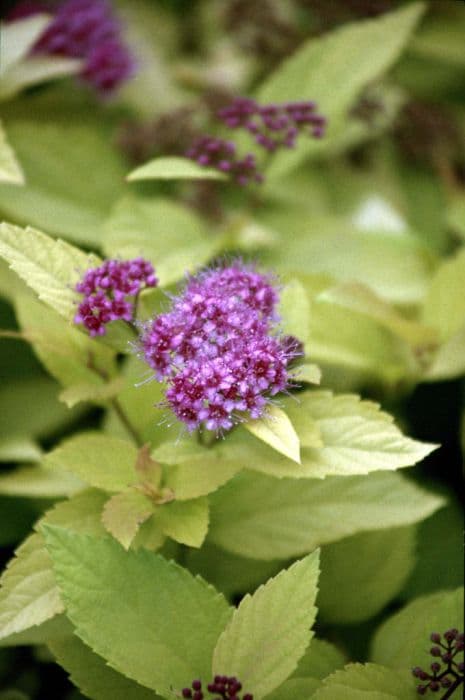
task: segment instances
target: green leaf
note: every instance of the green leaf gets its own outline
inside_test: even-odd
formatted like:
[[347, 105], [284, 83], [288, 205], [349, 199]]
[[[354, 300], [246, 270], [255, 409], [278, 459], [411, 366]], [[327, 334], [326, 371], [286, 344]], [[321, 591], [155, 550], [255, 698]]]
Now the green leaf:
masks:
[[437, 334], [434, 328], [404, 317], [390, 305], [375, 294], [372, 290], [361, 284], [348, 282], [324, 291], [319, 295], [318, 299], [332, 303], [368, 316], [419, 350], [437, 342]]
[[72, 475], [65, 472], [56, 474], [52, 471], [41, 466], [24, 466], [10, 472], [0, 474], [0, 494], [4, 495], [37, 498], [57, 498], [70, 495], [81, 489], [83, 485], [81, 481]]
[[10, 99], [22, 90], [35, 84], [51, 80], [57, 78], [61, 78], [78, 73], [82, 68], [82, 61], [76, 59], [50, 55], [34, 55], [27, 58], [16, 63], [0, 76], [0, 101]]
[[280, 295], [279, 314], [282, 319], [282, 327], [284, 335], [291, 335], [296, 337], [305, 345], [308, 341], [309, 332], [310, 302], [303, 284], [296, 279], [292, 279], [289, 283], [285, 285]]
[[260, 587], [252, 596], [246, 595], [218, 640], [213, 657], [213, 674], [235, 675], [240, 678], [244, 687], [259, 699], [265, 696], [284, 682], [296, 667], [312, 636], [311, 628], [316, 616], [315, 602], [319, 570], [319, 557], [317, 551], [302, 560], [297, 562]]
[[221, 239], [210, 234], [202, 220], [191, 211], [177, 203], [161, 198], [147, 198], [134, 195], [123, 198], [114, 208], [105, 225], [104, 249], [109, 256], [119, 256], [126, 258], [142, 255], [153, 263], [161, 285], [165, 286], [182, 278], [187, 270], [192, 270], [201, 266], [220, 249]]
[[382, 624], [374, 638], [372, 648], [372, 658], [375, 663], [381, 663], [392, 668], [405, 668], [409, 669], [416, 666], [427, 668], [432, 661], [429, 653], [430, 643], [430, 636], [432, 632], [442, 633], [451, 628], [462, 628], [464, 613], [464, 592], [462, 587], [452, 591], [443, 591], [420, 597], [410, 603]]
[[266, 696], [266, 700], [295, 700], [297, 698], [306, 700], [313, 696], [315, 692], [321, 685], [321, 680], [310, 678], [290, 678], [270, 694]]
[[[191, 549], [186, 552], [185, 566], [193, 573], [201, 576], [231, 600], [236, 600], [248, 592], [252, 592], [261, 584], [279, 572], [282, 568], [282, 561], [265, 562], [234, 555], [214, 545], [207, 540], [199, 550]], [[230, 576], [233, 570], [235, 576]]]
[[17, 185], [23, 185], [25, 181], [24, 175], [15, 154], [8, 141], [1, 122], [0, 123], [0, 183], [4, 182]]
[[[64, 609], [57, 589], [52, 569], [52, 563], [46, 550], [42, 535], [34, 533], [18, 549], [14, 557], [1, 577], [0, 602], [0, 636], [1, 644], [34, 643], [35, 628], [56, 617]], [[46, 513], [40, 522], [70, 527], [77, 531], [102, 536], [106, 533], [100, 521], [100, 515], [106, 496], [98, 491], [87, 491], [59, 504]]]
[[186, 570], [154, 553], [143, 550], [125, 552], [120, 545], [112, 540], [102, 540], [73, 533], [63, 529], [44, 526], [48, 550], [53, 558], [56, 577], [65, 602], [68, 616], [76, 627], [76, 634], [117, 671], [163, 695], [191, 684], [193, 678], [210, 676], [210, 661], [214, 646], [231, 613], [224, 599], [200, 579], [193, 578]]
[[[460, 585], [464, 580], [463, 537], [463, 511], [461, 505], [452, 497], [448, 505], [420, 524], [417, 529], [417, 550], [416, 565], [409, 578], [402, 597], [411, 598], [438, 590], [453, 589]], [[448, 566], [443, 566], [446, 561]]]
[[135, 537], [141, 525], [153, 515], [156, 506], [142, 493], [134, 489], [129, 489], [118, 494], [112, 496], [105, 504], [102, 515], [102, 522], [107, 531], [117, 539], [125, 549], [128, 549]]
[[137, 457], [137, 448], [129, 442], [117, 438], [109, 437], [97, 432], [89, 432], [74, 436], [66, 440], [46, 456], [43, 463], [46, 468], [54, 468], [71, 472], [90, 485], [111, 492], [117, 492], [125, 489], [130, 485], [136, 483], [137, 479], [135, 468]]
[[37, 14], [17, 21], [5, 23], [1, 23], [1, 33], [2, 39], [0, 47], [0, 77], [16, 63], [27, 55], [35, 43], [49, 23], [51, 18], [45, 14]]
[[[329, 132], [321, 148], [344, 129], [345, 123], [343, 118], [364, 87], [376, 79], [396, 61], [406, 44], [424, 9], [424, 4], [413, 3], [408, 6], [375, 19], [345, 25], [317, 39], [311, 38], [299, 50], [283, 63], [265, 82], [258, 91], [258, 99], [264, 103], [307, 99], [316, 100], [320, 111], [329, 119]], [[289, 153], [283, 153], [273, 160], [270, 170], [270, 177], [282, 176], [319, 148], [312, 140]]]
[[216, 449], [219, 458], [232, 461], [234, 457], [238, 465], [278, 477], [317, 478], [340, 475], [349, 476], [381, 470], [392, 470], [408, 466], [420, 461], [435, 449], [435, 445], [416, 441], [404, 436], [393, 422], [393, 417], [381, 411], [379, 405], [373, 402], [361, 400], [359, 396], [346, 394], [334, 396], [330, 391], [313, 391], [301, 392], [296, 398], [283, 400], [283, 406], [292, 423], [301, 443], [301, 465], [297, 465], [265, 445], [245, 436], [243, 426], [229, 436]]
[[25, 436], [2, 437], [0, 439], [0, 462], [39, 462], [42, 455], [42, 451], [38, 444], [32, 439]]
[[76, 687], [87, 697], [97, 700], [162, 700], [154, 692], [143, 687], [110, 668], [101, 657], [96, 654], [75, 635], [71, 635], [53, 640], [47, 645], [57, 661], [65, 670]]
[[438, 269], [432, 280], [423, 310], [423, 318], [424, 322], [438, 329], [442, 340], [448, 340], [461, 330], [465, 324], [465, 247], [457, 252], [453, 257], [444, 261]]
[[[320, 591], [318, 599], [318, 605], [321, 617], [325, 622], [340, 624], [350, 624], [366, 620], [375, 615], [400, 592], [415, 564], [415, 530], [412, 526], [359, 534], [324, 547], [321, 556], [321, 566]], [[344, 580], [343, 588], [339, 583]]]
[[157, 508], [156, 518], [160, 523], [164, 534], [182, 544], [192, 547], [200, 548], [208, 532], [209, 516], [209, 507], [208, 500], [204, 497], [193, 500], [180, 502], [176, 501], [162, 505]]
[[74, 315], [78, 298], [73, 288], [83, 271], [98, 264], [99, 260], [93, 255], [85, 253], [61, 240], [56, 240], [30, 227], [24, 229], [3, 222], [0, 226], [0, 255], [28, 286], [34, 290], [42, 301], [50, 306], [61, 315], [70, 320]]
[[[58, 237], [96, 248], [100, 247], [102, 240], [102, 227], [112, 205], [123, 194], [124, 180], [124, 166], [121, 157], [113, 146], [109, 129], [102, 127], [105, 120], [96, 118], [89, 122], [89, 114], [95, 113], [95, 103], [84, 108], [74, 103], [63, 115], [57, 114], [56, 119], [50, 117], [59, 110], [60, 101], [56, 99], [47, 106], [45, 119], [13, 118], [6, 125], [9, 138], [25, 174], [26, 185], [20, 188], [0, 183], [0, 209], [4, 217], [21, 224], [34, 226]], [[29, 95], [26, 114], [30, 116], [36, 110]], [[78, 263], [81, 272], [89, 265]]]
[[267, 407], [266, 413], [262, 418], [244, 423], [244, 428], [260, 440], [296, 463], [301, 464], [300, 451], [300, 441], [292, 423], [287, 414], [277, 406], [271, 405]]
[[89, 402], [97, 404], [106, 404], [108, 400], [116, 397], [124, 385], [124, 381], [122, 377], [118, 377], [113, 380], [103, 384], [88, 383], [75, 385], [63, 390], [59, 395], [59, 399], [65, 403], [70, 408], [81, 402]]
[[203, 167], [189, 159], [181, 157], [172, 156], [170, 157], [162, 157], [156, 158], [135, 169], [126, 177], [129, 182], [145, 180], [198, 179], [203, 179], [226, 180], [227, 176], [216, 169]]
[[[99, 343], [69, 324], [53, 310], [43, 304], [31, 295], [21, 294], [16, 297], [14, 302], [18, 321], [25, 337], [31, 344], [39, 359], [50, 373], [67, 389], [59, 395], [59, 399], [65, 402], [70, 407], [82, 400], [89, 400], [97, 403], [105, 397], [111, 395], [118, 385], [118, 380], [111, 380], [116, 372], [115, 352], [104, 344]], [[104, 375], [109, 381], [105, 382]]]
[[300, 556], [320, 545], [327, 544], [358, 533], [413, 524], [429, 516], [443, 504], [442, 499], [421, 489], [398, 474], [385, 472], [359, 477], [329, 477], [322, 481], [286, 479], [279, 480], [251, 472], [242, 472], [211, 497], [210, 528], [208, 540], [237, 555], [266, 560]]
[[9, 439], [42, 438], [53, 432], [63, 429], [80, 414], [76, 411], [69, 411], [58, 401], [57, 396], [59, 388], [55, 382], [46, 377], [39, 376], [6, 383], [0, 388], [0, 405], [8, 407], [8, 411], [0, 411], [0, 435]]
[[68, 673], [71, 681], [87, 697], [97, 700], [161, 700], [161, 698], [152, 691], [143, 687], [110, 668], [103, 659], [96, 654], [75, 635], [68, 635], [54, 640], [47, 645], [57, 661]]
[[229, 480], [244, 467], [231, 452], [226, 455], [217, 443], [207, 449], [186, 438], [181, 442], [171, 442], [163, 443], [152, 452], [153, 457], [166, 465], [164, 485], [173, 490], [176, 500], [189, 500], [212, 493]]
[[320, 368], [316, 364], [308, 363], [304, 363], [295, 368], [296, 378], [296, 382], [302, 382], [319, 385], [321, 381], [322, 373]]
[[0, 593], [0, 639], [4, 639], [12, 635], [23, 631], [40, 624], [60, 613], [63, 609], [52, 571], [50, 559], [44, 547], [41, 535], [35, 533], [26, 539], [16, 552], [16, 556], [10, 563], [1, 578], [2, 586]]
[[[325, 640], [313, 638], [307, 650], [300, 660], [296, 669], [291, 677], [300, 678], [304, 678], [309, 677], [319, 679], [323, 679], [337, 669], [342, 668], [345, 664], [345, 656], [333, 645]], [[319, 588], [321, 592], [321, 584]]]
[[350, 664], [344, 670], [340, 670], [330, 676], [323, 681], [323, 686], [312, 696], [312, 700], [415, 700], [418, 696], [411, 672], [401, 672], [372, 664]]

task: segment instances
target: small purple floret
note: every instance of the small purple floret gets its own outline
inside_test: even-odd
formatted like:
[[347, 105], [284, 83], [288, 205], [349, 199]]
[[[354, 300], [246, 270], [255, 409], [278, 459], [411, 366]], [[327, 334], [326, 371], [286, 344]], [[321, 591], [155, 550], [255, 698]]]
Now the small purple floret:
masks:
[[[134, 74], [135, 65], [134, 60], [122, 37], [121, 26], [114, 14], [110, 3], [106, 0], [65, 0], [53, 14], [52, 20], [33, 48], [33, 53], [64, 56], [83, 60], [84, 65], [80, 75], [81, 79], [88, 83], [102, 95], [108, 95]], [[48, 10], [44, 2], [31, 2], [20, 2], [9, 15], [9, 19], [19, 19]]]
[[154, 318], [143, 330], [141, 338], [141, 354], [154, 371], [157, 379], [168, 383], [166, 402], [176, 416], [191, 431], [203, 425], [209, 430], [223, 432], [228, 430], [244, 416], [254, 419], [262, 416], [271, 397], [285, 390], [290, 382], [288, 366], [298, 350], [275, 334], [276, 312], [278, 293], [270, 277], [259, 273], [253, 268], [238, 262], [229, 266], [207, 270], [188, 280], [182, 293], [173, 299], [171, 310]]
[[128, 261], [107, 260], [101, 266], [88, 270], [80, 281], [75, 285], [75, 290], [84, 296], [73, 319], [76, 324], [82, 324], [89, 332], [91, 336], [104, 335], [106, 331], [106, 326], [110, 321], [119, 320], [132, 321], [134, 313], [134, 299], [144, 287], [155, 287], [158, 283], [152, 264], [141, 257]]
[[261, 105], [251, 98], [237, 97], [232, 103], [219, 111], [218, 116], [227, 127], [233, 129], [243, 129], [252, 134], [257, 144], [269, 152], [273, 152], [280, 148], [294, 148], [298, 135], [303, 134], [316, 138], [320, 138], [324, 136], [326, 125], [326, 118], [317, 112], [317, 107], [315, 101], [303, 101]]
[[252, 154], [248, 154], [242, 158], [237, 157], [235, 143], [210, 136], [201, 136], [195, 141], [187, 151], [185, 155], [202, 166], [216, 169], [231, 176], [235, 182], [242, 186], [246, 185], [253, 181], [260, 183], [263, 179], [257, 168], [256, 157]]

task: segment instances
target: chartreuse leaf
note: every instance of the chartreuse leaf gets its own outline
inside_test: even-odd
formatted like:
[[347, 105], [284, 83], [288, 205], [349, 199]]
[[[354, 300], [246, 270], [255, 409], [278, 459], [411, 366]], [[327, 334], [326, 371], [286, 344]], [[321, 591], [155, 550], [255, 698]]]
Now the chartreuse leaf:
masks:
[[26, 436], [2, 436], [0, 439], [0, 462], [35, 462], [39, 461], [42, 455], [42, 451], [38, 444], [32, 439]]
[[208, 501], [205, 497], [201, 497], [194, 500], [168, 503], [157, 508], [156, 518], [160, 523], [162, 530], [164, 534], [181, 543], [193, 547], [201, 547], [208, 531], [209, 517], [209, 510]]
[[0, 101], [10, 99], [23, 89], [42, 82], [78, 73], [82, 66], [82, 62], [76, 59], [56, 56], [52, 55], [34, 55], [27, 58], [16, 63], [0, 77]]
[[423, 310], [423, 322], [430, 324], [438, 329], [440, 337], [443, 342], [426, 374], [426, 379], [433, 380], [450, 378], [462, 374], [465, 368], [465, 248], [462, 248], [454, 257], [444, 262], [438, 269], [432, 281]]
[[411, 602], [381, 625], [374, 638], [372, 648], [372, 658], [374, 662], [381, 663], [392, 668], [410, 668], [417, 666], [428, 668], [432, 658], [429, 653], [430, 643], [430, 636], [432, 632], [444, 633], [447, 629], [463, 627], [464, 607], [464, 592], [462, 587], [452, 591], [443, 591], [420, 597]]
[[[0, 644], [33, 643], [37, 626], [42, 625], [63, 611], [63, 607], [55, 582], [50, 558], [45, 548], [42, 534], [34, 533], [19, 548], [0, 580], [2, 586], [0, 590]], [[91, 533], [96, 536], [104, 536], [106, 533], [100, 521], [100, 515], [106, 496], [98, 491], [87, 491], [57, 505], [45, 514], [44, 518], [39, 521], [69, 527], [80, 532]]]
[[153, 691], [143, 687], [114, 670], [106, 664], [104, 659], [96, 654], [75, 635], [68, 635], [53, 640], [47, 645], [57, 661], [65, 670], [76, 687], [87, 697], [97, 700], [162, 700]]
[[105, 225], [104, 249], [108, 255], [129, 258], [142, 255], [154, 264], [161, 285], [165, 286], [180, 279], [185, 274], [186, 270], [198, 268], [220, 250], [221, 240], [218, 236], [210, 235], [203, 221], [191, 211], [177, 203], [161, 198], [154, 199], [133, 195], [122, 198], [114, 208]]
[[300, 678], [305, 678], [309, 677], [321, 680], [336, 670], [343, 667], [345, 663], [345, 656], [334, 645], [324, 640], [313, 638], [305, 653], [301, 658], [296, 669], [291, 677]]
[[266, 700], [294, 700], [297, 698], [305, 698], [306, 700], [313, 696], [315, 691], [322, 685], [320, 680], [312, 678], [291, 678], [287, 680], [270, 694], [266, 696]]
[[358, 396], [349, 394], [335, 395], [327, 391], [309, 391], [300, 393], [295, 399], [282, 400], [283, 406], [290, 419], [301, 444], [301, 464], [295, 463], [264, 444], [246, 436], [242, 426], [216, 448], [218, 457], [230, 461], [235, 459], [237, 465], [278, 477], [323, 478], [328, 476], [364, 474], [380, 470], [392, 470], [411, 465], [419, 461], [435, 449], [435, 445], [419, 442], [405, 437], [395, 425], [392, 416], [381, 411], [379, 405], [373, 402], [361, 400]]
[[0, 406], [8, 406], [8, 410], [0, 411], [0, 439], [7, 439], [7, 445], [17, 447], [23, 445], [30, 453], [32, 458], [34, 454], [32, 448], [34, 444], [33, 439], [45, 437], [50, 433], [64, 428], [79, 415], [77, 410], [69, 411], [58, 400], [57, 396], [59, 387], [56, 382], [47, 377], [40, 376], [6, 383], [0, 388]]
[[[376, 614], [400, 592], [415, 564], [415, 529], [411, 526], [364, 533], [324, 546], [321, 557], [322, 567], [318, 605], [321, 617], [327, 622], [349, 624], [368, 619]], [[344, 580], [344, 586], [340, 585], [340, 580]]]
[[193, 179], [205, 179], [224, 180], [228, 177], [218, 170], [201, 166], [187, 158], [172, 156], [170, 157], [162, 157], [156, 158], [140, 166], [131, 172], [127, 177], [128, 181], [152, 180]]
[[17, 21], [5, 23], [1, 23], [1, 35], [2, 39], [0, 47], [0, 77], [13, 65], [27, 55], [50, 21], [50, 17], [45, 14], [37, 14]]
[[73, 286], [78, 280], [83, 271], [98, 264], [98, 257], [85, 253], [61, 240], [56, 240], [30, 227], [24, 229], [3, 222], [0, 226], [0, 256], [4, 258], [11, 268], [38, 294], [39, 298], [64, 317], [70, 320], [75, 312], [77, 295], [73, 290]]
[[279, 314], [282, 320], [281, 323], [284, 335], [291, 335], [295, 337], [305, 345], [308, 341], [310, 312], [310, 302], [303, 284], [298, 279], [292, 279], [289, 283], [285, 285], [280, 295]]
[[177, 501], [190, 500], [213, 492], [229, 480], [242, 469], [244, 465], [232, 451], [225, 452], [222, 445], [218, 442], [207, 449], [190, 439], [186, 437], [182, 442], [175, 442], [171, 441], [162, 444], [152, 452], [152, 456], [165, 465], [165, 473], [164, 484], [174, 492]]
[[155, 508], [155, 504], [148, 499], [144, 494], [135, 489], [129, 489], [120, 493], [113, 495], [105, 504], [102, 514], [102, 522], [107, 531], [120, 542], [125, 549], [128, 549], [135, 537], [141, 525], [153, 515]]
[[312, 700], [415, 700], [418, 696], [411, 673], [394, 670], [372, 664], [350, 664], [343, 670], [337, 671], [325, 679], [321, 688], [312, 696]]
[[93, 341], [90, 337], [73, 327], [54, 311], [30, 295], [19, 295], [15, 300], [17, 318], [25, 337], [31, 344], [40, 360], [51, 374], [66, 388], [58, 397], [70, 407], [81, 401], [102, 402], [115, 395], [122, 386], [123, 379], [112, 379], [116, 373], [115, 352], [106, 345]]
[[295, 377], [297, 382], [302, 382], [319, 385], [320, 384], [322, 375], [321, 369], [316, 364], [304, 362], [295, 369]]
[[65, 472], [57, 473], [39, 466], [23, 466], [13, 471], [0, 474], [0, 494], [4, 495], [37, 498], [55, 498], [70, 495], [83, 487], [83, 482], [73, 475]]
[[1, 579], [2, 585], [0, 592], [0, 640], [40, 624], [60, 613], [63, 609], [58, 591], [56, 587], [49, 556], [44, 548], [42, 536], [36, 533], [26, 539], [16, 552], [15, 557], [4, 572]]
[[248, 471], [240, 474], [210, 497], [211, 519], [208, 540], [225, 549], [238, 555], [262, 560], [283, 559], [304, 554], [320, 545], [327, 544], [355, 534], [372, 530], [381, 530], [413, 524], [429, 516], [443, 504], [442, 499], [421, 489], [398, 474], [384, 472], [361, 477], [329, 477], [322, 481], [286, 479], [279, 480]]
[[418, 350], [436, 343], [438, 339], [435, 328], [406, 318], [366, 286], [358, 283], [348, 282], [321, 292], [318, 298], [355, 311], [370, 317]]
[[316, 616], [315, 603], [319, 570], [319, 552], [315, 552], [280, 573], [257, 590], [252, 596], [246, 595], [219, 638], [213, 654], [213, 674], [238, 676], [246, 689], [259, 699], [265, 696], [283, 683], [293, 671], [306, 649], [312, 636], [311, 628]]
[[[20, 188], [0, 183], [0, 208], [4, 216], [16, 222], [30, 225], [59, 237], [63, 237], [94, 248], [100, 247], [102, 239], [102, 225], [113, 204], [123, 193], [124, 181], [124, 166], [107, 130], [100, 128], [103, 120], [81, 123], [89, 119], [89, 109], [84, 113], [78, 111], [75, 104], [61, 117], [51, 118], [58, 108], [59, 101], [55, 100], [47, 106], [46, 119], [11, 119], [6, 125], [9, 138], [25, 174], [26, 185]], [[28, 114], [35, 108], [28, 102]], [[81, 271], [88, 266], [77, 264]]]
[[174, 563], [144, 549], [126, 552], [112, 539], [103, 540], [74, 533], [62, 528], [43, 526], [49, 553], [53, 559], [56, 578], [66, 606], [67, 614], [76, 628], [76, 634], [114, 669], [145, 686], [167, 695], [190, 684], [194, 678], [210, 678], [210, 661], [217, 638], [230, 618], [231, 612], [224, 598], [205, 583]]
[[273, 405], [267, 407], [266, 413], [262, 418], [244, 423], [244, 428], [273, 449], [299, 464], [301, 463], [300, 454], [300, 441], [292, 423], [287, 414], [280, 407]]
[[123, 440], [107, 436], [97, 432], [89, 432], [74, 436], [66, 440], [53, 450], [47, 454], [43, 462], [44, 467], [72, 472], [89, 485], [112, 492], [117, 492], [125, 489], [137, 481], [135, 466], [137, 458], [137, 448], [132, 444]]
[[327, 138], [323, 140], [321, 146], [311, 141], [301, 142], [295, 152], [280, 153], [270, 167], [270, 176], [281, 176], [313, 152], [318, 152], [345, 128], [343, 117], [358, 96], [363, 87], [377, 78], [393, 64], [399, 56], [424, 9], [422, 3], [414, 3], [406, 7], [376, 19], [346, 25], [320, 38], [312, 38], [278, 68], [265, 82], [258, 91], [258, 99], [264, 103], [307, 99], [316, 100], [320, 111], [329, 118], [329, 130]]
[[13, 150], [7, 140], [7, 138], [1, 122], [0, 123], [0, 182], [4, 182], [12, 184], [21, 185], [25, 182], [23, 173]]

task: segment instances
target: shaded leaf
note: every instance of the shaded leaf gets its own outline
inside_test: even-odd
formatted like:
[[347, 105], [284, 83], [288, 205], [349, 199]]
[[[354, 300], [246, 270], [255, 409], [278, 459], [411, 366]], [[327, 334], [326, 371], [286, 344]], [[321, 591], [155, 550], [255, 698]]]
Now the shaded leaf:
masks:
[[153, 515], [155, 508], [154, 504], [142, 493], [134, 489], [130, 489], [114, 495], [105, 503], [102, 515], [102, 522], [107, 531], [120, 542], [125, 549], [128, 549], [135, 537], [141, 525]]

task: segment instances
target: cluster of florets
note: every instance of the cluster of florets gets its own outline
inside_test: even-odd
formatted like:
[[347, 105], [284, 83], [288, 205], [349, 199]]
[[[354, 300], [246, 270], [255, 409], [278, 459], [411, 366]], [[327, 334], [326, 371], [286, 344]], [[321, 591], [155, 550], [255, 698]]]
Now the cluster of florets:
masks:
[[[417, 686], [417, 694], [424, 695], [429, 691], [438, 692], [442, 689], [449, 689], [452, 693], [465, 682], [464, 672], [465, 668], [463, 660], [458, 662], [457, 655], [464, 652], [464, 634], [455, 629], [450, 629], [443, 634], [437, 633], [432, 633], [430, 638], [434, 645], [430, 650], [431, 656], [436, 659], [430, 666], [430, 670], [426, 671], [418, 666], [412, 670], [413, 675], [420, 680], [426, 682]], [[450, 697], [449, 692], [443, 697]]]
[[255, 142], [269, 152], [273, 152], [281, 147], [290, 148], [294, 147], [298, 136], [302, 133], [315, 138], [320, 138], [325, 134], [326, 118], [317, 112], [317, 104], [313, 101], [299, 101], [274, 104], [261, 105], [251, 98], [238, 97], [228, 106], [219, 111], [218, 116], [229, 129], [246, 129], [254, 138]]
[[[109, 94], [133, 74], [135, 65], [131, 54], [121, 37], [121, 25], [113, 14], [111, 6], [107, 0], [65, 0], [57, 8], [49, 25], [33, 47], [33, 53], [64, 56], [83, 60], [83, 66], [80, 77], [95, 88], [99, 93]], [[29, 1], [19, 3], [10, 14], [10, 19], [17, 19], [47, 10], [47, 5], [39, 2], [35, 3]]]
[[[319, 139], [325, 134], [326, 118], [317, 112], [317, 104], [312, 101], [303, 101], [261, 105], [251, 98], [237, 97], [232, 103], [220, 110], [217, 115], [220, 121], [230, 129], [243, 129], [252, 135], [256, 144], [271, 153], [281, 148], [293, 148], [300, 133]], [[246, 185], [252, 182], [261, 183], [265, 177], [259, 172], [255, 154], [249, 153], [242, 158], [238, 156], [235, 142], [210, 136], [200, 136], [185, 153], [186, 157], [194, 160], [203, 167], [211, 167], [230, 175], [235, 182], [241, 185]]]
[[[249, 693], [239, 695], [242, 689], [242, 683], [235, 677], [220, 676], [216, 675], [212, 682], [207, 685], [206, 691], [202, 689], [202, 683], [199, 679], [193, 681], [190, 688], [183, 688], [181, 697], [193, 700], [203, 700], [207, 697], [216, 700], [253, 700], [253, 695]], [[208, 697], [204, 694], [208, 691]]]
[[173, 298], [171, 311], [158, 316], [144, 327], [141, 338], [141, 353], [159, 380], [166, 380], [168, 385], [166, 396], [167, 403], [177, 417], [191, 431], [203, 425], [209, 430], [220, 432], [228, 430], [246, 415], [253, 419], [262, 416], [271, 397], [285, 390], [289, 384], [289, 364], [297, 352], [293, 345], [275, 334], [276, 312], [278, 293], [271, 278], [238, 261], [230, 266], [211, 269], [190, 279], [179, 297]]
[[110, 321], [119, 320], [132, 321], [134, 314], [134, 300], [143, 288], [156, 286], [158, 282], [152, 264], [142, 258], [137, 258], [129, 261], [107, 260], [101, 266], [88, 270], [76, 285], [75, 290], [84, 296], [75, 315], [74, 322], [85, 326], [91, 336], [104, 335], [106, 331], [106, 326]]
[[254, 181], [259, 183], [263, 181], [263, 177], [257, 170], [257, 164], [255, 155], [250, 153], [242, 158], [237, 157], [236, 146], [234, 142], [210, 136], [201, 136], [195, 140], [186, 152], [186, 157], [196, 161], [201, 166], [214, 168], [226, 174], [229, 174], [236, 183], [240, 185], [246, 185]]

